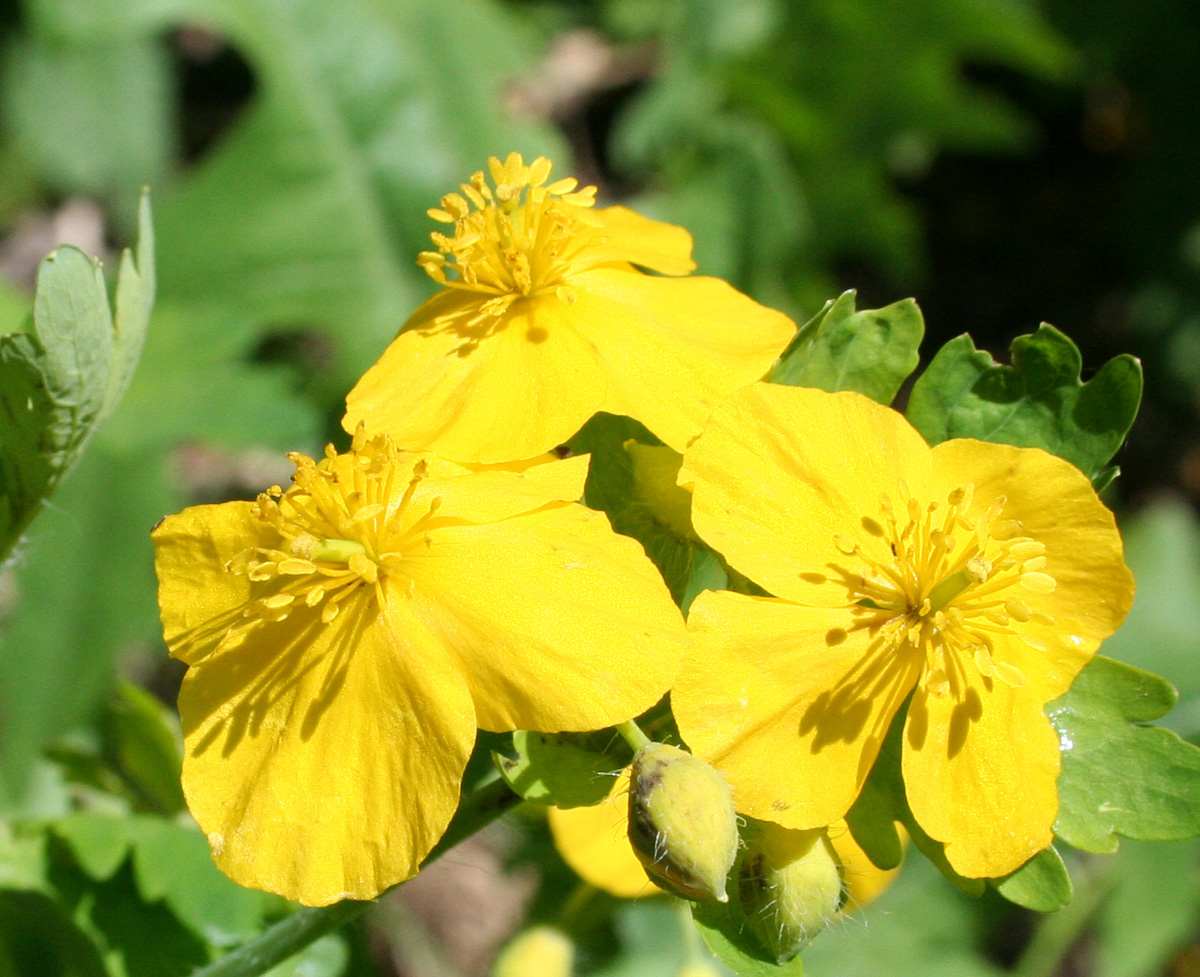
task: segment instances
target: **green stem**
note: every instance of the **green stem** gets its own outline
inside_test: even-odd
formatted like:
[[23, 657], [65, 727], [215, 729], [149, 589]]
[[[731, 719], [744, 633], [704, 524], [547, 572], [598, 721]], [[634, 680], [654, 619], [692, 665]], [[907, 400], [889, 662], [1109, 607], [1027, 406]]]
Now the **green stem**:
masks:
[[1077, 943], [1097, 910], [1110, 890], [1115, 879], [1109, 866], [1100, 867], [1093, 862], [1087, 866], [1092, 872], [1082, 876], [1081, 884], [1077, 885], [1071, 902], [1055, 913], [1044, 917], [1012, 971], [1013, 977], [1051, 977], [1059, 971], [1065, 957]]
[[616, 730], [625, 740], [635, 753], [652, 742], [638, 725], [635, 720], [631, 719], [616, 726]]
[[[192, 977], [256, 977], [302, 950], [322, 936], [335, 930], [359, 916], [372, 902], [347, 900], [323, 907], [301, 909], [270, 927], [259, 936], [214, 962], [193, 972]], [[519, 803], [521, 799], [498, 778], [481, 787], [462, 801], [445, 834], [423, 863], [424, 867]]]

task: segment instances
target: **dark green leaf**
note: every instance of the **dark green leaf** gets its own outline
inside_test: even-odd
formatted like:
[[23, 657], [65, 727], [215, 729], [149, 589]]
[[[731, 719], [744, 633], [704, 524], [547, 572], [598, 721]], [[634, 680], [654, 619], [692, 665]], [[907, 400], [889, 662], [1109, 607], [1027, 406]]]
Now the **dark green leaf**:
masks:
[[924, 333], [924, 322], [919, 308], [913, 300], [906, 299], [881, 309], [855, 311], [856, 291], [850, 290], [830, 302], [799, 331], [770, 374], [770, 382], [818, 388], [832, 392], [847, 390], [857, 391], [881, 403], [890, 404], [904, 381], [919, 363], [918, 349]]
[[95, 946], [72, 920], [67, 912], [46, 895], [35, 892], [0, 891], [0, 960], [8, 964], [16, 977], [108, 977], [107, 971]]
[[1141, 364], [1132, 356], [1122, 355], [1108, 361], [1087, 384], [1080, 382], [1081, 357], [1072, 340], [1045, 323], [1033, 334], [1018, 337], [1011, 345], [1012, 366], [997, 365], [988, 353], [976, 350], [969, 335], [954, 338], [939, 351], [913, 389], [906, 414], [930, 444], [965, 437], [1026, 447], [1040, 447], [1069, 461], [1097, 483], [1112, 477], [1105, 467], [1122, 444], [1136, 415], [1142, 392]]
[[512, 789], [526, 800], [541, 804], [569, 808], [595, 805], [606, 797], [614, 785], [613, 774], [627, 765], [631, 758], [622, 741], [612, 733], [580, 734], [518, 731], [513, 734], [513, 746], [517, 754], [515, 758], [494, 754], [495, 762], [502, 776]]
[[1041, 912], [1054, 912], [1068, 904], [1072, 896], [1072, 883], [1065, 864], [1056, 850], [1050, 847], [1037, 854], [1017, 870], [1004, 878], [992, 881], [993, 887], [1010, 902]]
[[1058, 783], [1060, 809], [1054, 832], [1071, 845], [1094, 853], [1116, 850], [1119, 836], [1144, 840], [1175, 840], [1200, 835], [1200, 750], [1164, 728], [1140, 725], [1161, 718], [1174, 704], [1177, 695], [1171, 685], [1157, 676], [1098, 655], [1081, 673], [1067, 693], [1047, 706], [1046, 712], [1059, 735], [1063, 768]]
[[101, 731], [106, 751], [116, 768], [141, 796], [150, 802], [152, 808], [166, 815], [174, 815], [184, 810], [186, 806], [181, 788], [182, 740], [176, 718], [153, 695], [129, 683], [121, 682], [116, 690], [108, 707], [101, 716]]

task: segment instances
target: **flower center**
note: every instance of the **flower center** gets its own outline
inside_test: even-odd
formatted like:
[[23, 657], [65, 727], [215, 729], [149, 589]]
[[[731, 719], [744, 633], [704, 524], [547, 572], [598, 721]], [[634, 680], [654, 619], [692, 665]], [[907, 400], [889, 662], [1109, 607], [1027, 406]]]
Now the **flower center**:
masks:
[[571, 177], [546, 185], [553, 164], [542, 156], [526, 167], [520, 154], [512, 153], [503, 164], [493, 156], [488, 162], [494, 190], [480, 170], [461, 186], [462, 192], [443, 196], [440, 207], [427, 211], [433, 219], [453, 226], [453, 235], [435, 232], [430, 236], [438, 251], [421, 252], [417, 261], [434, 280], [445, 286], [485, 293], [494, 296], [485, 303], [486, 314], [500, 317], [516, 299], [551, 291], [568, 303], [574, 298], [566, 282], [573, 259], [596, 240], [598, 221], [587, 212], [595, 202], [596, 187], [589, 186], [577, 191], [578, 181]]
[[[923, 684], [936, 696], [963, 689], [963, 669], [973, 664], [981, 675], [1018, 688], [1026, 678], [1016, 666], [997, 657], [993, 635], [1014, 633], [1033, 648], [1044, 647], [1035, 636], [1024, 634], [1020, 626], [1030, 621], [1052, 626], [1054, 619], [1031, 608], [1026, 600], [1054, 592], [1056, 581], [1046, 570], [1045, 544], [1021, 534], [1021, 523], [1002, 517], [1006, 501], [1002, 496], [983, 514], [970, 514], [974, 486], [967, 484], [950, 492], [945, 501], [921, 505], [900, 482], [900, 507], [886, 494], [880, 497], [878, 517], [863, 516], [861, 526], [874, 541], [868, 545], [839, 534], [832, 541], [841, 554], [861, 560], [860, 567], [833, 566], [849, 590], [849, 599], [867, 619], [867, 626], [886, 628], [899, 648], [908, 647], [924, 654]], [[880, 542], [886, 543], [886, 556], [879, 558]]]
[[276, 531], [281, 539], [276, 547], [250, 547], [226, 563], [227, 572], [244, 573], [252, 582], [264, 584], [265, 593], [245, 604], [243, 616], [265, 621], [284, 621], [297, 607], [319, 608], [322, 623], [334, 621], [346, 599], [367, 586], [382, 603], [382, 581], [400, 569], [405, 545], [422, 533], [441, 504], [435, 497], [424, 516], [406, 525], [405, 517], [416, 489], [427, 473], [423, 460], [412, 467], [412, 477], [397, 503], [394, 480], [399, 464], [397, 450], [386, 437], [367, 441], [360, 429], [350, 455], [338, 456], [330, 445], [322, 462], [294, 452], [290, 457], [296, 467], [293, 486], [285, 492], [277, 485], [260, 495], [252, 512]]

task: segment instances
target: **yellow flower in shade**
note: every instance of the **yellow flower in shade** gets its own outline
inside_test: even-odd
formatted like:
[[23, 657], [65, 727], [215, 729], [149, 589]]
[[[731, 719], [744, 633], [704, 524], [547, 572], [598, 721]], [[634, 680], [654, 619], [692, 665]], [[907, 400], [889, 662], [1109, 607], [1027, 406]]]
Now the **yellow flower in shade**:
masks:
[[593, 210], [595, 187], [579, 190], [573, 178], [547, 183], [552, 163], [541, 157], [528, 166], [514, 153], [503, 163], [490, 159], [491, 186], [481, 171], [429, 213], [449, 230], [431, 235], [437, 250], [421, 253], [419, 263], [444, 288], [415, 312], [382, 357], [349, 394], [344, 425], [352, 432], [361, 421], [411, 450], [429, 450], [463, 462], [507, 461], [534, 456], [568, 440], [597, 410], [633, 416], [671, 446], [681, 451], [725, 393], [762, 377], [793, 336], [796, 327], [786, 316], [755, 303], [719, 279], [701, 277], [670, 278], [642, 273], [634, 265], [675, 277], [692, 272], [691, 237], [681, 228], [650, 220], [620, 206]]
[[179, 700], [185, 735], [184, 790], [220, 867], [236, 881], [317, 906], [344, 898], [367, 899], [415, 873], [453, 815], [477, 726], [489, 730], [590, 730], [626, 720], [662, 697], [676, 671], [687, 633], [661, 579], [636, 542], [613, 533], [605, 516], [575, 503], [586, 475], [587, 457], [528, 467], [524, 472], [472, 471], [437, 458], [400, 452], [384, 437], [367, 440], [360, 432], [349, 454], [328, 453], [320, 462], [295, 454], [294, 486], [249, 501], [194, 507], [164, 520], [154, 533], [162, 621], [169, 650], [189, 665]]
[[[548, 820], [555, 847], [568, 865], [586, 882], [616, 897], [629, 899], [663, 894], [663, 890], [649, 880], [628, 839], [628, 798], [630, 774], [627, 768], [618, 776], [608, 797], [597, 805], [567, 809], [549, 807]], [[830, 840], [842, 866], [847, 897], [845, 911], [854, 911], [870, 903], [890, 885], [898, 870], [880, 870], [873, 865], [855, 842], [844, 822], [839, 822], [829, 828]]]
[[945, 845], [948, 862], [965, 877], [1003, 877], [1050, 843], [1058, 804], [1059, 743], [1042, 707], [1059, 696], [1127, 613], [1134, 590], [1113, 518], [1078, 469], [1044, 451], [959, 439], [930, 448], [900, 414], [857, 395], [756, 383], [732, 396], [685, 455], [679, 483], [693, 490], [693, 522], [698, 534], [774, 597], [707, 591], [692, 606], [688, 623], [695, 640], [671, 695], [675, 716], [688, 746], [727, 774], [739, 811], [792, 828], [818, 828], [843, 816], [856, 799], [894, 716], [911, 696], [903, 733], [902, 772], [909, 805], [922, 829]]

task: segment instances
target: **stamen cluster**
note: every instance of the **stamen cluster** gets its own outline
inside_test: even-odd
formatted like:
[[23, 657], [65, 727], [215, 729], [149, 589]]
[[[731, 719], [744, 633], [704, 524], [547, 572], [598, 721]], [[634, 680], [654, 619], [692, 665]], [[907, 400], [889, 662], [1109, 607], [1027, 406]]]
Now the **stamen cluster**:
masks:
[[[899, 514], [886, 492], [880, 497], [878, 519], [866, 515], [860, 522], [866, 534], [887, 543], [890, 558], [878, 559], [870, 554], [878, 546], [865, 546], [838, 533], [832, 541], [840, 553], [861, 559], [866, 569], [838, 568], [863, 626], [881, 629], [897, 643], [898, 650], [912, 650], [925, 655], [922, 685], [933, 695], [961, 694], [969, 685], [962, 670], [972, 663], [981, 675], [1020, 688], [1026, 679], [1018, 667], [996, 657], [992, 634], [1012, 634], [1015, 626], [1031, 621], [1053, 626], [1052, 617], [1033, 609], [1015, 589], [1035, 595], [1052, 593], [1058, 584], [1046, 570], [1045, 544], [1021, 534], [1021, 522], [1001, 518], [1006, 500], [1001, 496], [982, 514], [970, 514], [974, 486], [968, 483], [951, 491], [945, 501], [922, 506], [901, 481]], [[1022, 640], [1036, 648], [1037, 638], [1021, 633]]]
[[440, 499], [434, 499], [424, 516], [406, 525], [405, 516], [415, 491], [427, 472], [423, 460], [411, 467], [412, 477], [397, 503], [394, 497], [396, 472], [405, 471], [396, 448], [385, 436], [367, 440], [361, 432], [355, 437], [351, 455], [339, 456], [331, 444], [320, 462], [297, 452], [288, 456], [296, 466], [292, 487], [285, 492], [278, 485], [259, 495], [252, 513], [279, 533], [277, 546], [246, 548], [225, 564], [226, 572], [243, 573], [254, 583], [272, 583], [268, 593], [245, 605], [243, 616], [273, 622], [284, 620], [298, 607], [320, 608], [320, 620], [327, 625], [338, 616], [343, 601], [366, 585], [381, 605], [383, 580], [400, 569], [406, 544], [419, 537], [437, 510]]
[[462, 193], [449, 193], [441, 199], [441, 207], [428, 210], [429, 217], [454, 227], [453, 235], [434, 232], [430, 236], [438, 251], [424, 251], [418, 257], [418, 263], [439, 285], [493, 294], [495, 298], [485, 303], [484, 312], [492, 316], [502, 316], [515, 299], [553, 290], [568, 303], [574, 297], [565, 283], [573, 258], [597, 239], [592, 231], [599, 223], [586, 212], [595, 204], [595, 185], [577, 190], [578, 180], [568, 178], [546, 185], [553, 164], [543, 156], [526, 166], [520, 154], [511, 153], [503, 164], [493, 156], [488, 162], [494, 189], [480, 170], [461, 186]]

